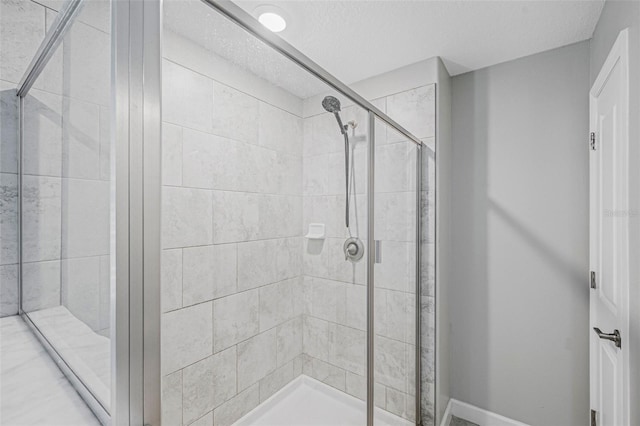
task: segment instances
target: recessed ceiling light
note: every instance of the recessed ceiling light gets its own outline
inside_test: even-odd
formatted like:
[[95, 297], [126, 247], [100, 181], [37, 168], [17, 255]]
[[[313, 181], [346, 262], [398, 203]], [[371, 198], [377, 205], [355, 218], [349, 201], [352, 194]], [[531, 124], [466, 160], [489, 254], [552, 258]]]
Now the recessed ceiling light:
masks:
[[285, 19], [280, 15], [272, 11], [261, 13], [258, 17], [258, 21], [268, 29], [273, 32], [277, 33], [282, 31], [286, 28], [287, 24]]

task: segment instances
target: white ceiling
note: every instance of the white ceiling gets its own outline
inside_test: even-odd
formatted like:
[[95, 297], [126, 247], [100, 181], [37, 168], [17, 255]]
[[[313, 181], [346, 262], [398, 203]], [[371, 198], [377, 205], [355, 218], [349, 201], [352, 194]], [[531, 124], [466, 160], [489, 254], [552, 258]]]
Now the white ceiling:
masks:
[[328, 87], [318, 79], [302, 69], [297, 65], [256, 38], [228, 19], [199, 0], [164, 0], [164, 28], [178, 34], [203, 47], [210, 52], [236, 65], [241, 70], [247, 71], [289, 92], [302, 99], [327, 91]]
[[351, 83], [435, 56], [442, 57], [449, 72], [454, 75], [481, 68], [591, 38], [605, 0], [556, 0], [534, 1], [508, 0], [494, 1], [472, 0], [441, 0], [437, 1], [419, 0], [336, 0], [332, 1], [322, 0], [234, 0], [237, 4], [250, 13], [259, 5], [267, 3], [281, 8], [288, 16], [288, 28], [279, 35], [344, 82]]
[[[234, 0], [250, 14], [258, 5], [271, 4], [283, 10], [287, 18], [288, 28], [278, 34], [345, 83], [349, 84], [439, 55], [452, 75], [459, 74], [591, 38], [605, 0], [540, 0], [536, 1], [506, 0]], [[201, 45], [215, 54], [303, 99], [327, 90], [322, 83], [215, 11], [199, 0], [165, 0], [164, 15], [165, 27]]]

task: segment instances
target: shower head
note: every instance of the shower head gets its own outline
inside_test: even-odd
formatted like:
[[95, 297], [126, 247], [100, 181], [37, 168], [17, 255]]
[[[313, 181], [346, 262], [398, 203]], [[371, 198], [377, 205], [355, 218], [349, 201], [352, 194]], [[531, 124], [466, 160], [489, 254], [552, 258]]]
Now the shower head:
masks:
[[333, 113], [337, 113], [341, 110], [340, 105], [340, 101], [336, 98], [332, 96], [327, 96], [322, 100], [322, 105], [327, 112]]
[[341, 109], [340, 108], [340, 101], [336, 98], [332, 96], [327, 96], [322, 100], [322, 105], [325, 110], [330, 113], [333, 113], [339, 125], [341, 133], [346, 136], [347, 128], [343, 124], [339, 113]]
[[340, 131], [344, 138], [345, 144], [345, 198], [346, 196], [345, 223], [348, 230], [349, 228], [349, 187], [350, 183], [349, 174], [349, 139], [347, 130], [348, 126], [343, 125], [340, 115], [340, 101], [336, 98], [332, 96], [327, 96], [323, 99], [322, 104], [323, 108], [328, 112], [334, 115], [339, 125]]

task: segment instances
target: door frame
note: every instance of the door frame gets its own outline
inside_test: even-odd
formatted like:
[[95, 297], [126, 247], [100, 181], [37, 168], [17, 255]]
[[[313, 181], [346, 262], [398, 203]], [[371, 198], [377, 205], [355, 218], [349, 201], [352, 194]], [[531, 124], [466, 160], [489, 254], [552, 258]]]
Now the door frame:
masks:
[[24, 99], [73, 25], [86, 0], [68, 0], [62, 5], [16, 89], [18, 106], [18, 312], [71, 384], [102, 424], [125, 425], [161, 425], [160, 308], [161, 210], [161, 64], [162, 0], [120, 0], [111, 2], [111, 139], [112, 143], [111, 212], [111, 275], [111, 402], [109, 410], [104, 407], [22, 308], [23, 225], [22, 214], [23, 195], [22, 191], [24, 131]]
[[[590, 252], [589, 257], [590, 271], [594, 271], [599, 277], [597, 249], [598, 251], [598, 217], [595, 213], [598, 208], [597, 187], [599, 180], [599, 143], [597, 131], [597, 97], [601, 92], [615, 67], [621, 67], [624, 82], [627, 90], [623, 90], [620, 113], [626, 123], [620, 135], [620, 139], [628, 157], [629, 145], [629, 125], [630, 121], [629, 110], [629, 30], [625, 29], [620, 32], [609, 53], [589, 93], [590, 132], [596, 133], [596, 151], [590, 146], [590, 219], [589, 240]], [[627, 295], [623, 297], [622, 310], [623, 322], [618, 326], [622, 337], [622, 367], [624, 372], [623, 377], [623, 425], [630, 425], [630, 382], [629, 378], [630, 368], [629, 333], [629, 284], [626, 289]], [[594, 320], [595, 302], [594, 289], [590, 289], [589, 345], [590, 365], [590, 406], [592, 410], [599, 408], [598, 399], [598, 379], [594, 365], [593, 357], [598, 339], [592, 328], [598, 326]], [[624, 212], [612, 212], [620, 219], [629, 221], [630, 211]], [[627, 191], [627, 200], [629, 200], [629, 191], [631, 187], [629, 179], [629, 161], [627, 160], [626, 169]]]

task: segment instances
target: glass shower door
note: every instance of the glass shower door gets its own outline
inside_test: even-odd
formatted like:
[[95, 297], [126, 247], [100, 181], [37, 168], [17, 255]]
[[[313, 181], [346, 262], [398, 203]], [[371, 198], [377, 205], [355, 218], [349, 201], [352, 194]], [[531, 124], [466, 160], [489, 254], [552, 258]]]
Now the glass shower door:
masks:
[[[414, 142], [377, 118], [375, 132], [374, 215], [374, 236], [377, 248], [373, 277], [374, 293], [374, 399], [376, 407], [374, 418], [374, 425], [410, 425], [416, 422], [418, 393], [416, 387], [416, 377], [419, 373], [419, 366], [416, 362], [416, 333], [418, 329], [420, 309], [416, 309], [418, 283], [416, 274], [420, 225], [418, 220], [419, 198], [418, 185], [419, 181], [418, 168], [421, 148]], [[380, 99], [380, 107], [386, 107], [388, 99]]]
[[[111, 216], [114, 206], [111, 197], [112, 170], [111, 151], [111, 5], [109, 1], [81, 2], [69, 23], [66, 32], [47, 63], [21, 100], [21, 311], [62, 361], [60, 365], [67, 367], [96, 402], [95, 413], [109, 413], [111, 404], [111, 287], [113, 277], [111, 263], [113, 253]], [[47, 8], [45, 17], [49, 27], [57, 24], [57, 12]]]

